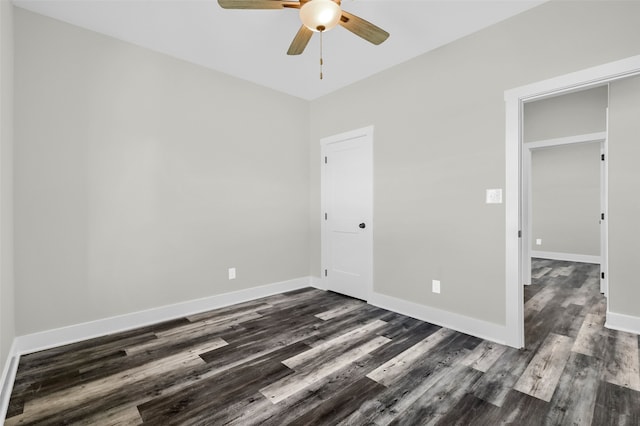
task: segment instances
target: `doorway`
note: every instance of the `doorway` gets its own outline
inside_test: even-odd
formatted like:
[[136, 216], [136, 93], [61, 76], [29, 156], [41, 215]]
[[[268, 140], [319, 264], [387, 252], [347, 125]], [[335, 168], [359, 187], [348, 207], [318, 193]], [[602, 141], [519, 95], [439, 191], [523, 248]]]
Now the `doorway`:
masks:
[[598, 264], [602, 273], [600, 292], [606, 295], [606, 250], [607, 246], [606, 207], [607, 201], [605, 179], [604, 156], [606, 137], [604, 132], [576, 138], [559, 139], [551, 145], [540, 142], [525, 143], [523, 147], [523, 197], [522, 240], [523, 285], [531, 285], [531, 257]]
[[[526, 348], [530, 348], [539, 343], [536, 339], [540, 334], [538, 328], [554, 324], [558, 332], [563, 332], [561, 324], [575, 319], [577, 310], [594, 310], [601, 305], [590, 302], [603, 300], [600, 273], [606, 270], [602, 242], [606, 237], [606, 226], [603, 213], [606, 200], [606, 186], [602, 184], [605, 158], [602, 154], [607, 140], [608, 85], [523, 104], [522, 186], [523, 202], [522, 216], [524, 307]], [[604, 324], [604, 311], [599, 319]]]
[[321, 226], [322, 264], [321, 277], [323, 288], [363, 300], [369, 300], [373, 287], [373, 126], [321, 139]]
[[640, 55], [606, 64], [509, 90], [505, 92], [505, 111], [506, 127], [505, 150], [506, 164], [505, 211], [506, 223], [505, 230], [506, 296], [506, 314], [505, 341], [508, 345], [518, 348], [524, 347], [523, 269], [522, 212], [524, 202], [521, 189], [522, 169], [522, 120], [523, 104], [527, 102], [579, 91], [640, 74]]

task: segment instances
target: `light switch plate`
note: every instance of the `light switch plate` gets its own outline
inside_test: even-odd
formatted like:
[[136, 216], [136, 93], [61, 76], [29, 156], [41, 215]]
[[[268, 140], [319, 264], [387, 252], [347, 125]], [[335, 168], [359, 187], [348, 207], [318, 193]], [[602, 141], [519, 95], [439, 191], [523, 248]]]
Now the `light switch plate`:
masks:
[[536, 241], [536, 245], [541, 245], [542, 243], [542, 242], [541, 238], [537, 238]]
[[502, 189], [487, 189], [486, 192], [486, 203], [489, 204], [501, 204], [502, 202]]
[[438, 280], [432, 280], [432, 292], [435, 293], [440, 293], [440, 281]]
[[235, 279], [236, 277], [236, 268], [229, 268], [228, 271], [228, 279], [231, 280]]

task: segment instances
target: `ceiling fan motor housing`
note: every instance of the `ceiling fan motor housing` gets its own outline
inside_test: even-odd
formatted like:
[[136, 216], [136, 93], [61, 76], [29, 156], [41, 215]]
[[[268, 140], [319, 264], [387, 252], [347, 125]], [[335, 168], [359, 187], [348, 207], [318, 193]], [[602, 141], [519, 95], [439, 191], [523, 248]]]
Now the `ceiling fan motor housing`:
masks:
[[342, 13], [339, 4], [331, 0], [310, 0], [301, 5], [300, 11], [300, 17], [303, 24], [312, 31], [321, 32], [332, 29], [339, 23]]

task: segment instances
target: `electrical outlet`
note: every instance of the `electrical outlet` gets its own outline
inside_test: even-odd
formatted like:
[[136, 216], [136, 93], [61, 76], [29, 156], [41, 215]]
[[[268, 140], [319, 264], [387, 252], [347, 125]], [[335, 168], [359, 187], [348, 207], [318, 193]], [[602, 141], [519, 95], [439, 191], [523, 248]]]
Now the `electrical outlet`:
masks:
[[438, 280], [432, 280], [432, 292], [435, 293], [440, 293], [440, 281]]
[[541, 238], [537, 238], [536, 241], [536, 245], [540, 245], [542, 244], [542, 240]]
[[235, 279], [236, 277], [236, 268], [229, 268], [228, 271], [228, 279], [231, 280]]

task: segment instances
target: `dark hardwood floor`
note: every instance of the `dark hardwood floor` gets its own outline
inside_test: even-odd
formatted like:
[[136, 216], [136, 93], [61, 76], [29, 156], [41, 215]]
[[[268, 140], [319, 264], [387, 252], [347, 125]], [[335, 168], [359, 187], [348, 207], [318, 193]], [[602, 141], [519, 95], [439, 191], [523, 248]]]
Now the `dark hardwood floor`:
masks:
[[543, 260], [534, 260], [534, 284], [525, 288], [526, 349], [517, 350], [397, 314], [336, 294], [309, 288], [274, 296], [152, 326], [27, 355], [21, 358], [5, 424], [168, 425], [285, 425], [353, 425], [376, 424], [411, 425], [492, 425], [509, 423], [519, 425], [640, 425], [639, 336], [603, 328], [606, 302], [599, 292], [599, 271], [596, 265]]

